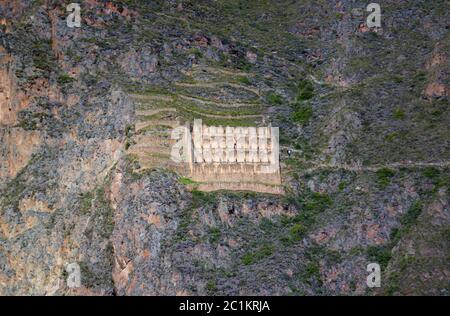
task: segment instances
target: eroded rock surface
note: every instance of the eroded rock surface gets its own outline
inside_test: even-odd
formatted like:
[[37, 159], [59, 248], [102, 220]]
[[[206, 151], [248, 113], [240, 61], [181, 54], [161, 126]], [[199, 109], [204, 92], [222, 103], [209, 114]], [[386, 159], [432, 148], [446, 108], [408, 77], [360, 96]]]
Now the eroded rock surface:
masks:
[[[364, 3], [352, 1], [278, 1], [276, 6], [268, 2], [255, 6], [234, 1], [179, 2], [173, 1], [87, 1], [82, 4], [82, 28], [67, 28], [65, 4], [61, 1], [1, 1], [0, 5], [0, 295], [381, 295], [417, 294], [448, 295], [449, 216], [448, 201], [449, 165], [448, 120], [448, 1], [409, 1], [407, 10], [398, 0], [383, 1], [382, 28], [370, 28], [365, 24]], [[280, 130], [280, 167], [284, 196], [250, 192], [203, 192], [200, 184], [166, 168], [171, 128], [200, 118], [208, 126], [277, 126]], [[383, 285], [379, 290], [366, 287], [367, 264], [373, 262], [381, 264]], [[77, 262], [81, 270], [81, 288], [68, 288], [66, 265]]]

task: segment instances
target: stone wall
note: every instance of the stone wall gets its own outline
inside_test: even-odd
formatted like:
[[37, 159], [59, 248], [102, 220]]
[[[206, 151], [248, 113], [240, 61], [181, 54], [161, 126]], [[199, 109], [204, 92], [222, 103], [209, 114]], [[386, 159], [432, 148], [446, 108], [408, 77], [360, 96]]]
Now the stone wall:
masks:
[[279, 194], [283, 191], [280, 189], [281, 181], [279, 162], [279, 132], [277, 127], [235, 127], [209, 126], [202, 124], [202, 120], [195, 120], [192, 129], [188, 125], [184, 130], [184, 139], [185, 161], [189, 167], [188, 173], [192, 180], [201, 183], [200, 188], [206, 191], [222, 189], [260, 191]]

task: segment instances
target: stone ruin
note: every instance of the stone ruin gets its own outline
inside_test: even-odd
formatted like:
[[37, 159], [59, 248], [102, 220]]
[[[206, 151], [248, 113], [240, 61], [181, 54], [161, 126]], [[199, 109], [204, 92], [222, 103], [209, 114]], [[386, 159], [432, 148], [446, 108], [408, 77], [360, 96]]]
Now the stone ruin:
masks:
[[279, 127], [235, 127], [209, 126], [202, 124], [202, 120], [195, 120], [191, 130], [190, 124], [174, 129], [171, 138], [178, 141], [172, 146], [171, 159], [183, 167], [177, 169], [197, 183], [197, 189], [205, 191], [211, 191], [224, 189], [229, 190], [245, 190], [278, 194], [282, 194], [279, 160]]

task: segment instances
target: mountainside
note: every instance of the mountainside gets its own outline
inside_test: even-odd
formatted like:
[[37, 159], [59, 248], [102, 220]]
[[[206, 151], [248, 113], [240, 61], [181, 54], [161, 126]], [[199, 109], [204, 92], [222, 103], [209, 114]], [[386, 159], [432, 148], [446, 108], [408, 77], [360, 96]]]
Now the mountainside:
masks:
[[[107, 1], [93, 0], [81, 1], [81, 27], [67, 27], [66, 1], [10, 1], [0, 1], [0, 295], [450, 295], [450, 217], [448, 204], [450, 165], [449, 101], [450, 3], [444, 0], [381, 1], [381, 27], [369, 28], [366, 24], [366, 2], [350, 0], [333, 1], [291, 0]], [[191, 181], [168, 167], [171, 128], [199, 119], [211, 126], [279, 126], [282, 195], [233, 191], [203, 192]], [[381, 288], [367, 287], [367, 264], [374, 262], [381, 265]], [[66, 264], [78, 263], [81, 269], [81, 288], [68, 288]]]

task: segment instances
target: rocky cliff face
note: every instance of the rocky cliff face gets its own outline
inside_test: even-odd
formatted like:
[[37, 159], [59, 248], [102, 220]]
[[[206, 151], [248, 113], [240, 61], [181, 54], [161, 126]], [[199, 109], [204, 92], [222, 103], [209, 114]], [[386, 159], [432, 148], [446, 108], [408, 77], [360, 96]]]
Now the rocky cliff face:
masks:
[[[81, 7], [82, 27], [68, 28], [65, 21], [67, 14], [63, 1], [15, 1], [0, 2], [0, 294], [71, 295], [312, 295], [449, 294], [449, 221], [448, 196], [449, 164], [448, 97], [449, 6], [447, 1], [382, 1], [382, 28], [369, 28], [365, 23], [364, 1], [203, 1], [84, 1]], [[283, 196], [246, 192], [204, 192], [186, 187], [191, 182], [165, 167], [161, 144], [166, 142], [171, 127], [200, 117], [206, 124], [228, 126], [279, 126]], [[382, 288], [371, 289], [366, 286], [367, 263], [378, 262], [382, 270]], [[81, 268], [81, 288], [68, 288], [66, 264], [76, 262]]]

